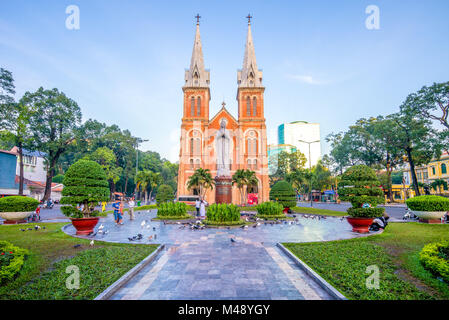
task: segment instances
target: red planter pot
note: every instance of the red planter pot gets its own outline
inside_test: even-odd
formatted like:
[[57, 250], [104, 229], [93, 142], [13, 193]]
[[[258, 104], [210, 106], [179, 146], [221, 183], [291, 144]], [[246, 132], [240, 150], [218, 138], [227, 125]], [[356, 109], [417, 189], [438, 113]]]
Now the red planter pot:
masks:
[[372, 223], [374, 219], [375, 218], [361, 218], [347, 217], [347, 221], [350, 223], [353, 228], [353, 232], [363, 233], [367, 233], [369, 232], [369, 228]]
[[76, 233], [78, 235], [87, 235], [93, 232], [93, 231], [99, 220], [99, 217], [91, 217], [87, 218], [71, 218], [72, 224], [75, 228], [77, 230]]

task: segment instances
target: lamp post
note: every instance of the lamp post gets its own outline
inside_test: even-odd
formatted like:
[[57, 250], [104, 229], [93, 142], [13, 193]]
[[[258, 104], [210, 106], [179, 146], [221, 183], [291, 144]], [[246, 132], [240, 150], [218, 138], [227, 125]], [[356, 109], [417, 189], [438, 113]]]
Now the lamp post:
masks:
[[309, 192], [310, 202], [310, 206], [313, 207], [312, 192], [312, 179], [311, 162], [311, 156], [310, 145], [313, 143], [317, 143], [321, 141], [319, 140], [308, 142], [309, 141], [298, 140], [300, 142], [308, 144], [309, 154], [308, 160], [309, 162], [309, 169], [310, 173], [309, 184]]
[[[136, 177], [137, 179], [138, 167], [138, 147], [140, 143], [147, 142], [150, 140], [146, 139], [142, 139], [138, 138], [136, 141]], [[135, 199], [137, 195], [137, 183], [135, 180], [136, 185], [135, 190]]]

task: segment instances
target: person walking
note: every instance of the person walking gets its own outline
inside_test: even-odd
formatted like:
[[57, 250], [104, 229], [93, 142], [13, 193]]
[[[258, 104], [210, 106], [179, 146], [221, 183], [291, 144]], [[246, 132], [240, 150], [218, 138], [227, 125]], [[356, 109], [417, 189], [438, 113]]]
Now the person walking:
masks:
[[201, 202], [199, 198], [195, 201], [196, 214], [197, 218], [200, 214], [199, 214], [200, 212], [200, 206]]
[[104, 201], [100, 204], [102, 204], [102, 212], [105, 212], [107, 203], [105, 202], [107, 201]]
[[120, 213], [120, 201], [117, 199], [113, 205], [114, 211], [114, 219], [117, 225], [121, 224], [122, 217]]
[[203, 199], [201, 199], [200, 204], [200, 219], [205, 219], [206, 215], [206, 208], [207, 202]]
[[134, 198], [130, 198], [129, 202], [128, 203], [129, 208], [130, 220], [134, 220], [134, 207], [135, 205]]

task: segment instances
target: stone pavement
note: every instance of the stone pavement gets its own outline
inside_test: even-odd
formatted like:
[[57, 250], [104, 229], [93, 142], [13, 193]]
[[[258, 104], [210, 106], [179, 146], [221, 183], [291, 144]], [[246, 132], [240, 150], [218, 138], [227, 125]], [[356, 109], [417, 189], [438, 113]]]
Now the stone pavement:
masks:
[[[204, 299], [213, 300], [229, 300], [236, 299], [249, 300], [290, 299], [299, 300], [308, 299], [319, 300], [332, 298], [276, 247], [272, 245], [267, 245], [241, 237], [235, 237], [225, 232], [217, 230], [196, 240], [185, 242], [179, 245], [172, 245], [160, 253], [158, 258], [147, 266], [143, 270], [116, 293], [111, 299], [116, 300], [162, 300], [166, 299], [175, 300], [200, 300]], [[236, 242], [230, 242], [231, 237], [235, 238]]]

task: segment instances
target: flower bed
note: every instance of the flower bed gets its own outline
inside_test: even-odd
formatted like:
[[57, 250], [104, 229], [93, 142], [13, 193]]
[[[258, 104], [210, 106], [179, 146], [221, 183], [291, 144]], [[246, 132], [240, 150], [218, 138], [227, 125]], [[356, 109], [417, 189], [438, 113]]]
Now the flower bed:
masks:
[[424, 246], [419, 255], [420, 261], [427, 270], [431, 271], [435, 275], [441, 277], [445, 282], [449, 283], [449, 241], [444, 241], [442, 242], [434, 243], [430, 243]]
[[19, 248], [6, 241], [0, 241], [0, 283], [2, 283], [13, 279], [14, 276], [19, 272], [23, 265], [25, 257], [29, 252], [25, 249]]

